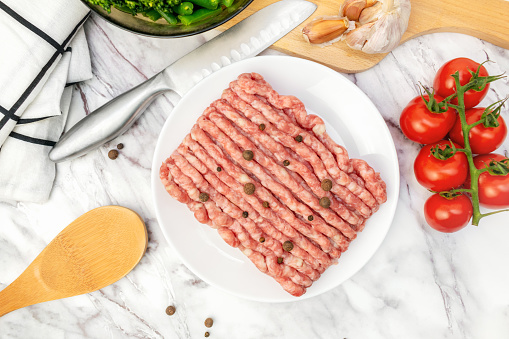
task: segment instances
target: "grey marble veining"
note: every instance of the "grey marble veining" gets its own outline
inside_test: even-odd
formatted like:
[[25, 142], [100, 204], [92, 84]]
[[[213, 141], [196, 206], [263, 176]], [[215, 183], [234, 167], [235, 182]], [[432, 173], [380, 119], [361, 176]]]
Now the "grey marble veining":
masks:
[[[430, 229], [423, 220], [422, 207], [428, 194], [416, 181], [413, 174], [413, 161], [420, 148], [402, 135], [398, 122], [400, 112], [410, 99], [418, 94], [418, 82], [431, 85], [434, 74], [444, 62], [455, 57], [464, 56], [480, 61], [488, 58], [496, 62], [487, 64], [490, 74], [509, 72], [509, 51], [472, 37], [456, 34], [433, 34], [420, 37], [403, 44], [370, 70], [346, 76], [368, 95], [385, 119], [397, 147], [401, 174], [400, 199], [393, 224], [383, 244], [366, 266], [349, 280], [329, 292], [308, 300], [283, 304], [267, 304], [239, 299], [206, 284], [188, 270], [165, 240], [156, 220], [150, 189], [151, 160], [160, 129], [175, 103], [174, 98], [164, 96], [157, 99], [131, 129], [109, 144], [81, 158], [58, 165], [55, 186], [49, 201], [43, 205], [0, 202], [0, 289], [12, 282], [58, 232], [80, 215], [98, 206], [115, 204], [134, 209], [145, 219], [150, 239], [148, 250], [140, 263], [127, 277], [108, 287], [90, 294], [36, 305], [19, 310], [0, 318], [0, 338], [202, 338], [206, 329], [202, 322], [209, 316], [215, 319], [210, 338], [350, 338], [509, 338], [509, 272], [507, 268], [509, 229], [506, 215], [500, 214], [482, 220], [480, 227], [469, 227], [455, 234], [446, 235]], [[170, 40], [143, 38], [120, 30], [93, 16], [85, 25], [91, 51], [94, 78], [74, 87], [74, 110], [90, 112], [110, 99], [148, 78], [170, 63], [218, 33], [212, 32], [189, 38]], [[492, 84], [486, 102], [492, 102], [509, 95], [508, 80]], [[107, 151], [121, 141], [126, 146], [114, 162], [107, 157]], [[171, 318], [164, 313], [170, 303], [178, 308]], [[507, 139], [499, 152], [508, 152], [509, 144]], [[269, 50], [263, 54], [279, 54]], [[502, 116], [509, 119], [507, 109]]]

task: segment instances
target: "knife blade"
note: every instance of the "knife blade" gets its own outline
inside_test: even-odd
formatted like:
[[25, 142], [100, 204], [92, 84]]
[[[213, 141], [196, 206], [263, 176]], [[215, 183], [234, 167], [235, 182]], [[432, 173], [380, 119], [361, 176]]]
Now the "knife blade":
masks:
[[62, 136], [49, 153], [49, 158], [54, 162], [69, 160], [79, 157], [124, 133], [144, 111], [147, 106], [159, 95], [165, 92], [172, 91], [182, 96], [205, 77], [232, 63], [255, 56], [284, 36], [310, 16], [316, 10], [316, 5], [305, 0], [282, 0], [260, 10], [176, 61], [148, 80], [115, 98], [91, 113], [81, 120]]

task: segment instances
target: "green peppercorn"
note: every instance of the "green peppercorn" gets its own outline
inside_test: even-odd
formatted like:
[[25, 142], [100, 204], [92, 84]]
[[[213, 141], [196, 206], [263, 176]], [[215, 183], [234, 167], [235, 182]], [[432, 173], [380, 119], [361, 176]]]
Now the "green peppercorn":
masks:
[[288, 160], [284, 160], [283, 163], [284, 166], [289, 166], [290, 165], [290, 161]]
[[293, 248], [294, 246], [292, 242], [290, 241], [285, 241], [283, 244], [283, 249], [288, 252], [290, 252]]
[[320, 206], [324, 208], [329, 208], [331, 204], [331, 202], [329, 198], [327, 197], [322, 197], [319, 201]]
[[278, 257], [277, 259], [277, 263], [279, 264], [283, 263], [283, 258], [282, 257]]
[[244, 186], [244, 191], [247, 195], [251, 195], [254, 194], [255, 190], [255, 185], [252, 183], [246, 183]]
[[242, 213], [242, 217], [247, 218], [249, 214], [247, 213], [249, 212], [245, 211]]
[[264, 130], [266, 126], [264, 125], [266, 124], [260, 124], [259, 126], [259, 130], [262, 131]]
[[330, 191], [332, 187], [332, 183], [333, 184], [331, 180], [329, 179], [324, 179], [321, 183], [321, 188], [325, 191]]
[[200, 201], [205, 202], [209, 200], [209, 195], [206, 193], [200, 193], [199, 198]]
[[301, 142], [303, 141], [303, 137], [300, 135], [299, 135], [295, 137], [295, 140], [300, 143]]
[[264, 237], [260, 237], [259, 240], [260, 244], [261, 243], [265, 242], [265, 238]]
[[264, 208], [269, 208], [269, 202], [268, 201], [264, 201], [262, 204]]
[[308, 218], [309, 221], [313, 221], [314, 219], [313, 215], [309, 215]]
[[254, 153], [250, 150], [244, 150], [242, 154], [244, 159], [248, 161], [251, 161], [254, 157]]
[[216, 169], [217, 172], [219, 172], [223, 169], [222, 168], [218, 166]]

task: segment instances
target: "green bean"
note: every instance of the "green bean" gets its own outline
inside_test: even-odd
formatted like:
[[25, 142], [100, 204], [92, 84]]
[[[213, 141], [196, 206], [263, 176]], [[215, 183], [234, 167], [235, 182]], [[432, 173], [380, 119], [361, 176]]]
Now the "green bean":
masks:
[[186, 25], [186, 26], [196, 22], [201, 21], [214, 16], [222, 12], [222, 8], [219, 8], [215, 10], [213, 10], [202, 8], [202, 9], [195, 10], [193, 14], [183, 16], [179, 15], [178, 17], [180, 20], [182, 24]]
[[114, 5], [115, 8], [123, 12], [130, 13], [128, 14], [136, 15], [137, 13], [136, 11], [126, 6]]
[[150, 20], [155, 21], [156, 21], [161, 18], [162, 15], [160, 14], [158, 10], [152, 9], [147, 11], [142, 13], [142, 14], [150, 19]]
[[204, 8], [214, 10], [218, 7], [219, 3], [220, 0], [188, 0], [191, 2], [195, 4]]
[[172, 13], [157, 9], [158, 13], [171, 25], [177, 25], [178, 20], [177, 20], [176, 16]]
[[232, 5], [234, 2], [234, 0], [221, 0], [221, 4], [228, 8], [228, 7], [232, 6]]
[[172, 8], [173, 12], [179, 15], [189, 15], [193, 13], [194, 6], [193, 3], [189, 2], [185, 1], [187, 2], [182, 2], [177, 6], [173, 6]]

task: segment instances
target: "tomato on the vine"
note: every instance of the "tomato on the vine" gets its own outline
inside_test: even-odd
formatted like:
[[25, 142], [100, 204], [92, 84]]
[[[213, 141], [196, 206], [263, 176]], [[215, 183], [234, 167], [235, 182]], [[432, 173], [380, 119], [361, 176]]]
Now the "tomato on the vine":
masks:
[[[479, 176], [478, 183], [479, 202], [482, 206], [493, 209], [509, 207], [509, 174], [505, 175], [493, 175], [487, 172], [484, 172]], [[499, 154], [492, 153], [490, 154], [484, 154], [476, 156], [473, 159], [475, 167], [479, 169], [489, 166], [491, 160], [500, 161], [507, 158]], [[469, 175], [465, 183], [465, 187], [470, 188], [470, 177]]]
[[[444, 112], [436, 113], [429, 110], [426, 104], [421, 96], [418, 96], [409, 102], [409, 103], [403, 110], [400, 117], [400, 126], [406, 137], [415, 142], [423, 144], [428, 144], [436, 142], [444, 138], [455, 123], [456, 119], [456, 113], [451, 107]], [[434, 99], [438, 102], [445, 100], [438, 95], [434, 95]], [[428, 101], [430, 96], [424, 94], [424, 98]]]
[[[469, 133], [469, 139], [472, 153], [477, 154], [483, 154], [492, 152], [502, 145], [507, 135], [507, 127], [504, 120], [500, 114], [497, 120], [500, 126], [496, 127], [491, 127], [487, 128], [482, 124], [473, 127]], [[458, 118], [451, 130], [449, 135], [452, 140], [462, 146], [464, 146], [463, 132], [461, 128], [461, 122]], [[477, 107], [467, 110], [465, 113], [467, 123], [470, 124], [479, 121], [485, 110], [485, 108]]]
[[473, 214], [473, 209], [472, 204], [469, 198], [463, 194], [450, 198], [443, 197], [438, 194], [434, 194], [425, 202], [424, 209], [424, 215], [427, 222], [431, 227], [438, 231], [448, 233], [455, 232], [465, 227], [470, 220]]
[[[415, 160], [414, 165], [414, 172], [417, 180], [420, 184], [428, 189], [435, 191], [444, 191], [458, 187], [464, 183], [468, 173], [468, 163], [466, 155], [462, 152], [457, 152], [451, 157], [445, 160], [438, 159], [430, 153], [431, 148], [438, 145], [441, 150], [445, 149], [447, 145], [451, 148], [451, 142], [443, 140], [436, 143], [424, 146], [420, 151]], [[460, 148], [460, 146], [455, 144], [455, 147]]]
[[[455, 80], [451, 75], [458, 71], [459, 73], [459, 78], [461, 86], [463, 86], [469, 82], [472, 76], [469, 71], [476, 72], [480, 64], [468, 58], [457, 58], [447, 62], [438, 70], [434, 80], [433, 86], [437, 94], [445, 98], [455, 93], [456, 89]], [[465, 108], [472, 108], [479, 104], [486, 95], [489, 89], [489, 83], [484, 88], [484, 89], [478, 92], [472, 89], [465, 92], [464, 99]], [[484, 66], [482, 65], [478, 76], [487, 76], [489, 75]], [[455, 98], [451, 102], [457, 105], [457, 99]]]

